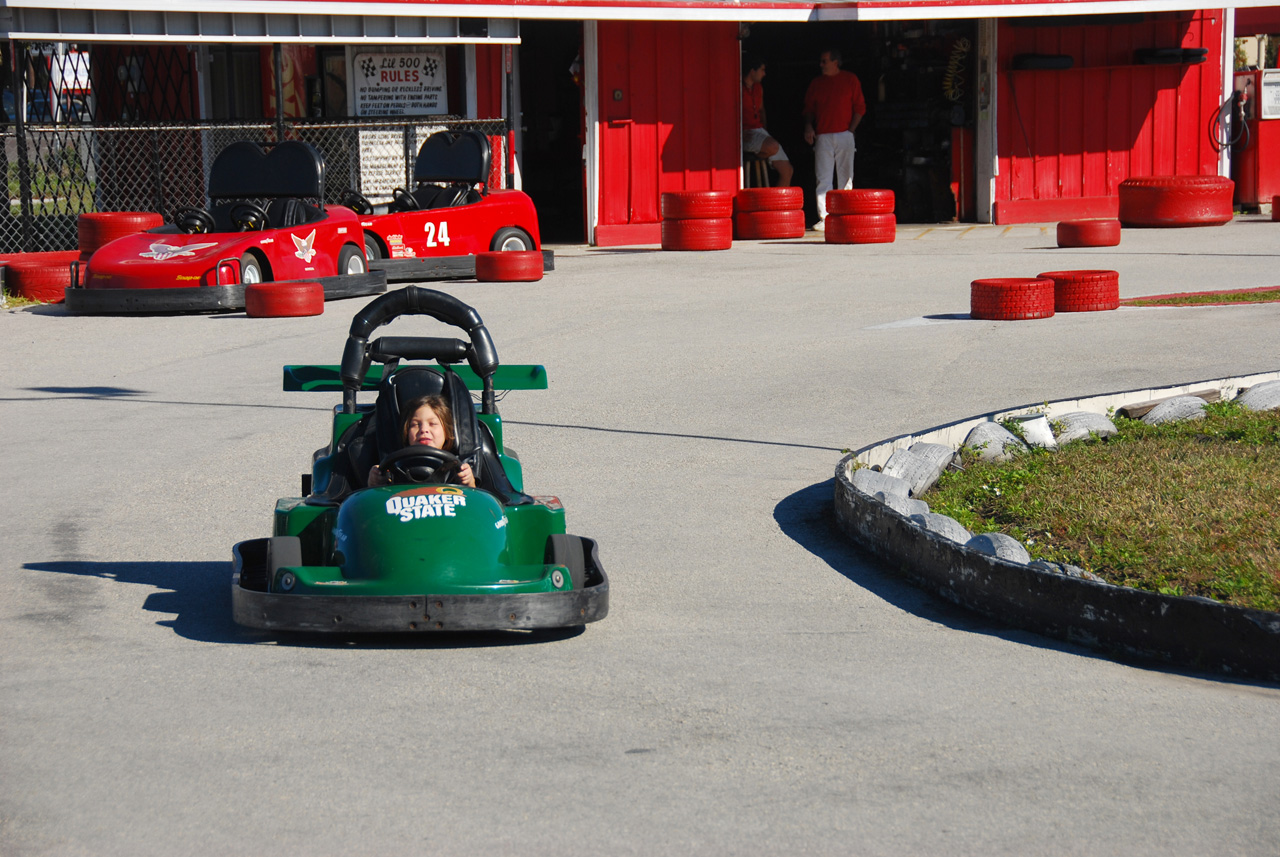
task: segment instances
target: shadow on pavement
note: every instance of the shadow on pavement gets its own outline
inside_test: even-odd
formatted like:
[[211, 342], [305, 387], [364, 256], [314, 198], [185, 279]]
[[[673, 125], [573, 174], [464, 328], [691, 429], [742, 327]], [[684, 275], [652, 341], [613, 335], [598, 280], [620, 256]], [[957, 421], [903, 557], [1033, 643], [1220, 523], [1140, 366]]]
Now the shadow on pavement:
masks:
[[144, 610], [167, 615], [156, 620], [158, 625], [169, 627], [182, 637], [203, 642], [238, 644], [274, 643], [278, 645], [326, 648], [354, 647], [384, 649], [443, 649], [525, 645], [560, 641], [578, 636], [585, 629], [581, 626], [541, 631], [513, 631], [413, 634], [348, 634], [344, 635], [264, 632], [240, 627], [233, 622], [230, 586], [231, 562], [113, 562], [59, 561], [24, 564], [25, 569], [144, 585], [166, 590], [149, 595], [142, 606]]

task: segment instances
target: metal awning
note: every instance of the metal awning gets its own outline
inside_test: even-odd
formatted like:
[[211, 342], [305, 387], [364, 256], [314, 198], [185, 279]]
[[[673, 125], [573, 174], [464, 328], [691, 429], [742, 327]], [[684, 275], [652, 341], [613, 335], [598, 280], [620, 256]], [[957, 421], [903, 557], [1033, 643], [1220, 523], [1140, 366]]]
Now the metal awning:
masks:
[[[519, 19], [608, 20], [673, 20], [775, 22], [866, 21], [1121, 14], [1202, 9], [1206, 4], [1188, 0], [518, 0], [506, 3], [481, 0], [362, 2], [355, 0], [192, 0], [176, 11], [169, 0], [0, 0], [0, 27], [10, 38], [34, 41], [131, 41], [197, 43], [424, 44], [519, 43]], [[1275, 0], [1237, 0], [1237, 8], [1274, 7]]]

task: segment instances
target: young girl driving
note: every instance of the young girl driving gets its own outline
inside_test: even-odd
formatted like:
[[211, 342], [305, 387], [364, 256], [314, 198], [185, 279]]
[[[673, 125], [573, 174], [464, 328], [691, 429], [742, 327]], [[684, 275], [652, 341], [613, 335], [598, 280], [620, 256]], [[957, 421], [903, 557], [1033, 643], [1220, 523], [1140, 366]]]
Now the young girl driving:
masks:
[[[429, 446], [456, 454], [457, 450], [453, 430], [452, 414], [448, 405], [440, 396], [430, 395], [412, 400], [406, 408], [401, 433], [402, 440], [406, 447], [418, 445]], [[468, 487], [475, 487], [475, 479], [471, 466], [464, 462], [451, 480]], [[369, 472], [367, 483], [370, 488], [391, 484], [378, 465], [374, 465]]]

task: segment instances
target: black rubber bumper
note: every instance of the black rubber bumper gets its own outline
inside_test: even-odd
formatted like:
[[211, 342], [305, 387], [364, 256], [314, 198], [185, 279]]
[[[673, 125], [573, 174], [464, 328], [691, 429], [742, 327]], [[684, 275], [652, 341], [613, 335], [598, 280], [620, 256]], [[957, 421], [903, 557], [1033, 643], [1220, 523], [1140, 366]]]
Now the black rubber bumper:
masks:
[[[475, 277], [475, 257], [471, 255], [461, 256], [412, 258], [408, 259], [381, 259], [370, 262], [371, 271], [384, 272], [390, 282], [413, 282], [458, 279], [470, 279]], [[554, 251], [542, 250], [544, 272], [554, 270]]]
[[[218, 286], [197, 286], [177, 288], [145, 289], [91, 289], [74, 286], [65, 291], [65, 304], [69, 313], [79, 315], [119, 315], [240, 311], [245, 305], [244, 284], [229, 284]], [[283, 282], [317, 282], [322, 285], [326, 300], [381, 294], [387, 290], [387, 275], [380, 271], [373, 271], [362, 274], [342, 275]]]

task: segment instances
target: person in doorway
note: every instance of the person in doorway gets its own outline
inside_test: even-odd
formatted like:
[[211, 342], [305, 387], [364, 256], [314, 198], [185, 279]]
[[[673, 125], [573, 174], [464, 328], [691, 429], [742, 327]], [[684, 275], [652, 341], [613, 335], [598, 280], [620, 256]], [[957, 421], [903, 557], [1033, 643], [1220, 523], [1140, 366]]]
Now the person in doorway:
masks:
[[819, 55], [821, 74], [811, 82], [804, 99], [804, 140], [814, 146], [818, 221], [813, 228], [822, 231], [827, 214], [826, 193], [834, 188], [851, 189], [854, 170], [855, 144], [854, 133], [866, 112], [866, 106], [860, 82], [856, 75], [841, 68], [842, 57], [838, 50], [828, 48]]
[[772, 137], [765, 128], [766, 120], [763, 99], [762, 81], [765, 75], [765, 62], [757, 57], [748, 55], [743, 58], [742, 72], [743, 94], [742, 118], [743, 124], [743, 149], [766, 161], [778, 174], [777, 187], [789, 186], [793, 173], [792, 166], [777, 140]]

